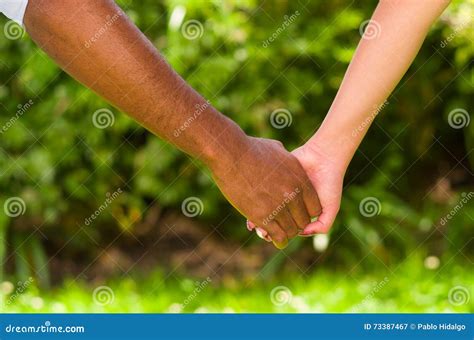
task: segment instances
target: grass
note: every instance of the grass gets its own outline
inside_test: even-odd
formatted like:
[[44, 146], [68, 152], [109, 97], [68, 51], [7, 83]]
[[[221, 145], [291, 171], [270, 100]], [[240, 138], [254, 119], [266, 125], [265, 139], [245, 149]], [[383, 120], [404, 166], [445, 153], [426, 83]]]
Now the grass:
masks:
[[474, 285], [474, 277], [468, 273], [468, 266], [451, 263], [436, 270], [427, 269], [423, 264], [423, 259], [418, 258], [397, 266], [353, 274], [332, 271], [327, 269], [317, 271], [308, 276], [302, 277], [295, 274], [285, 276], [269, 281], [262, 281], [258, 278], [239, 281], [235, 278], [228, 278], [218, 282], [214, 280], [196, 280], [172, 275], [166, 279], [167, 273], [159, 270], [145, 276], [136, 273], [123, 279], [117, 278], [101, 284], [93, 284], [68, 280], [60, 287], [42, 292], [32, 284], [19, 294], [15, 294], [16, 287], [9, 283], [2, 283], [4, 312], [133, 312], [291, 312], [386, 312], [438, 312], [445, 313], [474, 311], [472, 292]]

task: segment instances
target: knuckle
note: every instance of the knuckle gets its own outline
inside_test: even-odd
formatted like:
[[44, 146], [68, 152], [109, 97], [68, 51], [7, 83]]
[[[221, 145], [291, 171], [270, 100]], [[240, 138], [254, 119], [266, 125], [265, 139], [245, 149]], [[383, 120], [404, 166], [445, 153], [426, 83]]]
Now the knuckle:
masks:
[[320, 231], [320, 233], [325, 234], [327, 234], [331, 228], [332, 227], [326, 224], [324, 225], [323, 226]]
[[275, 139], [269, 139], [268, 141], [274, 145], [281, 146], [279, 147], [283, 147], [283, 143], [279, 140]]
[[282, 198], [282, 202], [288, 204], [293, 202], [299, 200], [300, 194], [302, 191], [298, 184], [296, 183], [288, 183], [290, 184], [285, 184], [282, 188], [283, 193]]
[[298, 227], [299, 228], [303, 228], [311, 222], [311, 218], [305, 207], [300, 207], [301, 209], [295, 217], [295, 222], [297, 223]]
[[306, 180], [303, 186], [304, 195], [313, 200], [317, 199], [318, 197], [317, 193], [312, 183], [308, 180], [307, 182]]
[[268, 229], [268, 226], [271, 221], [271, 218], [267, 217], [264, 217], [258, 220], [260, 221], [259, 226], [265, 229]]
[[298, 232], [305, 229], [306, 226], [310, 224], [308, 223], [302, 223], [304, 224], [299, 224], [297, 228]]
[[296, 181], [291, 181], [293, 182], [286, 183], [283, 187], [283, 189], [285, 194], [288, 195], [293, 192], [299, 191], [299, 186], [298, 186]]
[[297, 236], [299, 232], [298, 233], [298, 229], [294, 228], [290, 229], [292, 230], [287, 231], [288, 237], [289, 238], [293, 238]]
[[321, 225], [322, 223], [321, 233], [325, 233], [324, 234], [328, 233], [331, 229], [333, 225], [334, 221], [330, 221], [328, 222], [322, 222]]

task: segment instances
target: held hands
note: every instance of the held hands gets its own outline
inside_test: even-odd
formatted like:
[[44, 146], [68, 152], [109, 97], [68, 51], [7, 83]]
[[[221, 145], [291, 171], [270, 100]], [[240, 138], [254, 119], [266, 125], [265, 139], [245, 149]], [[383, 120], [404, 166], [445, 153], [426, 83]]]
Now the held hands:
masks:
[[[315, 144], [308, 143], [291, 152], [296, 157], [306, 173], [315, 189], [318, 195], [321, 208], [321, 212], [316, 221], [309, 223], [299, 235], [302, 236], [307, 236], [319, 233], [327, 233], [333, 224], [340, 207], [343, 181], [345, 170], [344, 162], [338, 162], [336, 155], [329, 155], [322, 150]], [[260, 237], [268, 241], [273, 240], [272, 236], [265, 231], [258, 223], [249, 222], [247, 224], [249, 230], [255, 229]]]
[[[234, 206], [240, 212], [250, 220], [255, 222], [278, 249], [286, 247], [288, 240], [303, 232], [310, 232], [313, 224], [310, 224], [311, 218], [320, 215], [321, 207], [313, 184], [320, 184], [321, 179], [314, 178], [310, 179], [307, 174], [319, 174], [317, 169], [309, 171], [303, 167], [311, 161], [301, 150], [292, 154], [285, 150], [281, 142], [272, 140], [250, 137], [246, 137], [243, 142], [226, 151], [222, 157], [208, 165], [217, 184], [225, 196]], [[308, 158], [305, 162], [299, 161], [297, 157]], [[316, 224], [313, 228], [323, 228]], [[328, 191], [324, 186], [320, 188]]]
[[341, 200], [344, 175], [346, 168], [337, 161], [335, 155], [329, 155], [325, 153], [318, 146], [307, 143], [292, 152], [301, 164], [317, 192], [322, 209], [321, 213], [315, 222], [313, 222], [306, 227], [301, 235], [306, 236], [312, 235], [318, 233], [327, 233], [332, 226], [339, 211]]

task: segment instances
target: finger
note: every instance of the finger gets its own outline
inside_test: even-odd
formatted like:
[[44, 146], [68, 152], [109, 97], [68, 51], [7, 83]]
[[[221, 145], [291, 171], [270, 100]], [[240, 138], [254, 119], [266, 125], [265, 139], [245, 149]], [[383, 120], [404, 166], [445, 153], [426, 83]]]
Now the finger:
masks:
[[285, 231], [281, 228], [277, 222], [273, 221], [269, 222], [264, 228], [267, 232], [275, 246], [279, 249], [283, 249], [287, 246], [288, 242], [288, 240]]
[[289, 207], [285, 207], [276, 218], [277, 223], [279, 224], [286, 233], [288, 239], [290, 239], [298, 235], [299, 231], [297, 227], [297, 223], [295, 221], [292, 217], [288, 208]]
[[272, 240], [271, 238], [265, 230], [261, 228], [257, 227], [255, 228], [257, 236], [264, 240], [268, 242], [272, 242]]
[[246, 222], [247, 229], [250, 231], [251, 231], [255, 230], [258, 237], [259, 237], [262, 239], [263, 239], [268, 242], [271, 242], [271, 239], [267, 232], [263, 229], [258, 227], [252, 222], [248, 220]]
[[327, 233], [333, 225], [336, 218], [338, 211], [338, 207], [334, 208], [323, 208], [321, 215], [317, 219], [317, 220], [309, 224], [303, 231], [300, 235], [304, 236], [308, 236], [313, 235], [319, 233]]
[[302, 196], [302, 192], [298, 192], [295, 197], [289, 196], [290, 201], [288, 207], [291, 215], [293, 219], [296, 223], [297, 230], [303, 230], [311, 221], [311, 219]]
[[248, 220], [246, 220], [246, 226], [249, 231], [253, 231], [251, 230], [255, 229], [256, 225], [252, 222]]
[[317, 193], [314, 187], [311, 182], [308, 181], [308, 182], [303, 189], [303, 199], [308, 212], [311, 218], [317, 217], [321, 214], [322, 210], [319, 198]]

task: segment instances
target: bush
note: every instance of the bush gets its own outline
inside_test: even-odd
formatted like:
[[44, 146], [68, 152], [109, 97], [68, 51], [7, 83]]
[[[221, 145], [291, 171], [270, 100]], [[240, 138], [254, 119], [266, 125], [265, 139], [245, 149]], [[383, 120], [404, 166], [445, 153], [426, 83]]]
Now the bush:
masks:
[[[85, 256], [94, 259], [97, 245], [107, 245], [119, 231], [130, 231], [146, 217], [152, 207], [179, 211], [182, 201], [189, 196], [199, 197], [204, 207], [201, 219], [211, 226], [225, 220], [225, 226], [243, 225], [243, 219], [226, 202], [202, 166], [155, 137], [62, 72], [28, 37], [18, 40], [0, 39], [0, 76], [4, 81], [0, 88], [1, 111], [0, 126], [9, 126], [1, 132], [0, 157], [0, 204], [15, 196], [24, 201], [24, 214], [13, 218], [0, 214], [3, 244], [0, 251], [9, 262], [16, 256], [16, 272], [25, 276], [35, 257], [28, 245], [33, 237], [39, 245], [46, 245], [50, 256], [67, 244], [59, 256]], [[472, 192], [474, 123], [462, 129], [453, 129], [448, 123], [448, 114], [457, 108], [472, 112], [472, 41], [472, 4], [456, 1], [432, 30], [413, 65], [382, 111], [352, 163], [347, 176], [343, 205], [332, 235], [338, 249], [335, 259], [349, 261], [366, 254], [368, 246], [377, 256], [389, 261], [400, 259], [422, 240], [427, 252], [454, 254], [464, 247], [474, 214], [472, 203], [445, 225], [441, 225], [441, 218], [460, 202], [462, 192]], [[316, 129], [330, 106], [360, 36], [359, 27], [375, 7], [377, 1], [362, 1], [349, 4], [344, 1], [312, 1], [307, 4], [287, 0], [263, 4], [250, 0], [220, 4], [206, 1], [143, 1], [137, 3], [119, 2], [130, 16], [180, 74], [222, 112], [238, 122], [249, 134], [279, 139], [290, 149], [302, 144]], [[292, 125], [280, 130], [272, 127], [268, 117], [276, 108], [291, 111]], [[359, 204], [367, 197], [375, 197], [382, 208], [373, 218], [360, 215]], [[202, 36], [189, 40], [182, 30], [188, 20], [197, 20], [202, 26]], [[118, 188], [123, 192], [83, 231], [86, 221]], [[102, 129], [93, 124], [94, 113], [103, 109], [114, 124]], [[244, 226], [226, 229], [228, 237], [241, 240], [246, 233]], [[20, 270], [21, 257], [12, 244], [22, 245], [27, 269]], [[170, 16], [185, 8], [184, 22], [170, 22]], [[47, 267], [46, 259], [39, 267]]]

